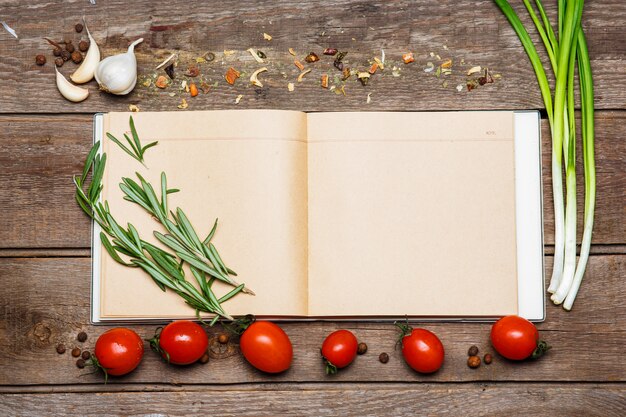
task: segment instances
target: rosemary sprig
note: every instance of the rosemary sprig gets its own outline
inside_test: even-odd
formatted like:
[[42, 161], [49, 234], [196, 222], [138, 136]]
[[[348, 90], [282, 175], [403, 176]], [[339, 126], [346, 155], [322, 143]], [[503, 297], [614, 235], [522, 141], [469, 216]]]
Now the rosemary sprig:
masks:
[[[168, 233], [164, 234], [155, 231], [154, 236], [162, 243], [174, 251], [177, 257], [189, 264], [191, 270], [194, 275], [200, 272], [205, 273], [214, 278], [236, 287], [241, 285], [230, 277], [237, 275], [234, 271], [226, 266], [211, 240], [215, 233], [217, 226], [217, 220], [208, 236], [202, 242], [182, 209], [177, 208], [176, 212], [168, 211], [167, 200], [167, 194], [178, 191], [168, 189], [166, 173], [161, 172], [161, 199], [159, 200], [154, 189], [140, 174], [136, 173], [139, 183], [129, 178], [123, 178], [120, 187], [125, 195], [124, 199], [140, 206], [161, 223]], [[254, 295], [253, 291], [245, 287], [242, 292]]]
[[124, 136], [130, 147], [130, 149], [127, 147], [119, 140], [110, 133], [108, 131], [106, 134], [108, 138], [114, 142], [123, 150], [129, 155], [141, 163], [145, 166], [144, 159], [144, 155], [146, 150], [158, 144], [158, 141], [152, 142], [142, 147], [135, 127], [133, 118], [131, 115], [129, 121], [132, 139], [124, 132]]
[[[198, 284], [199, 290], [186, 280], [182, 261], [174, 255], [141, 239], [137, 230], [132, 224], [128, 224], [126, 229], [119, 225], [112, 215], [108, 203], [99, 201], [102, 188], [102, 180], [106, 162], [106, 154], [99, 155], [100, 142], [95, 143], [88, 155], [82, 175], [77, 175], [73, 178], [76, 188], [75, 197], [82, 210], [98, 224], [102, 230], [100, 238], [103, 245], [111, 257], [118, 263], [131, 267], [139, 267], [149, 274], [157, 285], [164, 291], [168, 289], [176, 293], [185, 300], [188, 305], [195, 309], [198, 317], [200, 312], [205, 312], [215, 314], [211, 324], [222, 318], [232, 320], [231, 316], [224, 311], [220, 304], [231, 298], [244, 289], [244, 285], [239, 285], [228, 293], [218, 299], [212, 289], [215, 277], [208, 279], [205, 271], [193, 268], [192, 272]], [[166, 198], [167, 194], [178, 191], [164, 187], [162, 203], [166, 208]], [[90, 183], [86, 183], [88, 175], [91, 170], [92, 176]], [[120, 255], [128, 257], [128, 261], [124, 261]]]

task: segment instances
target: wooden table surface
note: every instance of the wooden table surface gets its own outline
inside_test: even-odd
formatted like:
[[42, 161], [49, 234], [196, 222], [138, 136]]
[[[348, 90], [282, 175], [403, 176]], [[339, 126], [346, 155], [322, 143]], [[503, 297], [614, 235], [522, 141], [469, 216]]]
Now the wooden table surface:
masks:
[[[0, 415], [317, 415], [485, 415], [620, 416], [626, 414], [626, 290], [626, 37], [626, 3], [622, 0], [586, 1], [583, 24], [589, 40], [596, 93], [596, 149], [598, 173], [596, 223], [588, 269], [574, 309], [570, 313], [549, 303], [546, 321], [537, 327], [554, 348], [539, 362], [510, 363], [496, 356], [494, 363], [472, 371], [465, 365], [468, 347], [474, 343], [487, 353], [490, 324], [423, 324], [439, 335], [446, 347], [446, 365], [434, 375], [423, 376], [410, 371], [395, 348], [396, 332], [393, 325], [376, 323], [288, 323], [283, 326], [293, 342], [296, 357], [290, 370], [276, 377], [256, 372], [242, 359], [234, 345], [208, 362], [183, 368], [166, 366], [149, 350], [137, 371], [103, 385], [101, 375], [84, 375], [69, 354], [56, 354], [58, 342], [73, 348], [80, 330], [90, 335], [83, 347], [89, 350], [107, 326], [90, 326], [90, 224], [74, 202], [71, 175], [80, 171], [92, 139], [92, 113], [127, 110], [130, 103], [144, 111], [255, 108], [315, 111], [539, 109], [543, 107], [532, 68], [509, 24], [491, 1], [448, 0], [430, 1], [198, 1], [98, 0], [95, 6], [84, 0], [56, 2], [0, 0], [0, 17], [17, 31], [19, 40], [0, 29], [0, 367]], [[94, 81], [89, 84], [91, 96], [79, 105], [64, 100], [55, 88], [52, 53], [41, 37], [79, 39], [73, 28], [83, 14], [105, 57], [124, 50], [131, 41], [143, 36], [144, 42], [136, 48], [141, 82], [128, 97], [115, 97], [97, 91]], [[339, 74], [325, 56], [299, 84], [289, 47], [302, 59], [310, 50], [320, 54], [326, 46], [348, 51], [347, 66], [364, 69], [385, 49], [386, 69], [374, 75], [365, 88], [353, 79], [345, 83], [345, 96], [320, 88], [321, 73]], [[369, 352], [337, 376], [326, 376], [317, 350], [326, 334], [344, 326], [369, 345]], [[215, 61], [199, 64], [202, 79], [213, 87], [194, 99], [174, 85], [163, 91], [154, 87], [155, 66], [173, 51], [179, 52], [178, 82], [187, 66], [208, 50], [216, 55]], [[544, 119], [543, 137], [546, 267], [549, 276], [552, 261], [553, 225], [550, 173], [550, 135]], [[468, 93], [466, 70], [476, 65], [489, 68], [501, 77]], [[248, 85], [249, 74], [260, 67], [245, 50], [251, 47], [262, 50], [268, 57], [263, 89]], [[424, 71], [430, 61], [436, 66], [447, 59], [453, 59], [453, 74], [439, 77]], [[222, 76], [230, 65], [246, 73], [233, 87], [226, 84]], [[34, 64], [34, 55], [45, 52], [49, 62], [41, 68]], [[140, 335], [149, 337], [155, 326], [134, 326]], [[400, 55], [412, 50], [416, 62], [404, 65]], [[521, 1], [512, 1], [525, 23], [529, 24]], [[378, 353], [385, 351], [392, 357], [387, 365], [378, 362]], [[547, 1], [548, 14], [554, 19], [556, 1]], [[182, 97], [188, 101], [189, 109], [178, 110]], [[67, 63], [61, 70], [67, 75], [76, 67]], [[287, 83], [295, 82], [295, 91], [288, 92]], [[220, 329], [210, 329], [212, 341]], [[264, 41], [263, 32], [274, 37]]]

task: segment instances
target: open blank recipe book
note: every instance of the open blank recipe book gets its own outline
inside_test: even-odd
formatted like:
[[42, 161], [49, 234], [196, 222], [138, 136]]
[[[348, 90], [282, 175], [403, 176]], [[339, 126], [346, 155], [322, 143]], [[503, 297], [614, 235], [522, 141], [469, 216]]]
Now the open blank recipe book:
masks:
[[[181, 190], [168, 198], [170, 208], [182, 207], [199, 235], [205, 236], [219, 217], [218, 230], [213, 240], [225, 263], [238, 274], [237, 279], [257, 295], [239, 294], [222, 305], [230, 315], [252, 314], [275, 319], [361, 319], [376, 320], [409, 318], [453, 320], [484, 320], [515, 313], [533, 320], [544, 319], [543, 260], [539, 118], [538, 112], [374, 112], [306, 113], [291, 111], [243, 110], [145, 113], [132, 113], [142, 143], [159, 142], [145, 153], [145, 168], [106, 137], [106, 131], [119, 138], [129, 130], [129, 113], [97, 114], [93, 133], [108, 156], [102, 196], [119, 224], [133, 223], [143, 239], [160, 246], [152, 232], [164, 230], [137, 205], [124, 200], [119, 185], [122, 177], [136, 178], [135, 171], [159, 188], [161, 171], [167, 173], [168, 187]], [[174, 293], [162, 291], [144, 271], [117, 264], [101, 245], [96, 224], [93, 245], [92, 322], [100, 322], [184, 318], [193, 318], [196, 312]], [[218, 297], [233, 288], [214, 283]]]

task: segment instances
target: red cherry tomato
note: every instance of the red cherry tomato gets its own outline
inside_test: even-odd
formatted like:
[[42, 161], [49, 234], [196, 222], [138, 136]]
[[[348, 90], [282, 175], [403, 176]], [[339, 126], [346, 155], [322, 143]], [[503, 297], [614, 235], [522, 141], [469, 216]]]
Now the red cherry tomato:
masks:
[[[498, 353], [508, 359], [515, 360], [522, 360], [527, 358], [533, 354], [539, 343], [539, 336], [538, 331], [534, 324], [527, 320], [518, 316], [513, 315], [500, 318], [492, 327], [490, 336], [492, 345]], [[548, 348], [546, 344], [544, 351]]]
[[416, 371], [425, 374], [432, 373], [440, 369], [444, 361], [445, 354], [443, 345], [437, 336], [433, 333], [427, 330], [419, 328], [415, 329], [406, 326], [402, 328], [404, 333], [411, 331], [402, 338], [402, 354], [407, 364]]
[[354, 334], [347, 330], [337, 330], [326, 337], [322, 345], [321, 353], [328, 363], [327, 370], [326, 368], [327, 373], [335, 373], [339, 369], [344, 368], [351, 364], [355, 358], [357, 353], [358, 345], [357, 339]]
[[254, 321], [243, 333], [240, 338], [240, 348], [244, 357], [251, 365], [260, 370], [269, 373], [279, 373], [285, 371], [290, 367], [293, 355], [293, 350], [292, 345], [288, 336], [280, 327], [273, 323], [266, 321]]
[[106, 374], [117, 376], [124, 375], [132, 371], [138, 366], [142, 359], [144, 350], [143, 341], [134, 331], [126, 328], [114, 328], [102, 334], [98, 339], [95, 345], [94, 354], [98, 365], [105, 370]]
[[185, 365], [193, 363], [197, 361], [206, 353], [208, 346], [208, 338], [206, 333], [202, 327], [196, 323], [187, 320], [173, 321], [163, 329], [158, 336], [158, 349], [163, 357], [173, 364], [180, 365]]

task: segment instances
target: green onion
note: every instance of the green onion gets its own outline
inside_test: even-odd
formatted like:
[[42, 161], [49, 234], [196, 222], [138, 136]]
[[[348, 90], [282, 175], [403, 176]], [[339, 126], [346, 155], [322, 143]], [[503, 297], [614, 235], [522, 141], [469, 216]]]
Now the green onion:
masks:
[[[537, 15], [529, 0], [522, 0], [546, 49], [555, 78], [554, 92], [550, 89], [544, 68], [529, 34], [507, 0], [494, 0], [511, 24], [521, 41], [535, 71], [551, 128], [552, 138], [552, 176], [555, 219], [555, 249], [552, 276], [548, 291], [554, 294], [550, 297], [557, 305], [564, 302], [564, 308], [571, 309], [581, 283], [588, 259], [592, 235], [595, 201], [594, 123], [593, 84], [586, 40], [581, 24], [584, 0], [558, 0], [558, 40], [546, 14], [540, 0], [534, 0], [542, 20]], [[581, 91], [582, 137], [585, 179], [585, 210], [583, 238], [579, 260], [576, 265], [576, 219], [577, 215], [575, 150], [576, 142], [574, 111], [574, 84], [576, 61], [578, 61], [579, 82]], [[565, 169], [566, 203], [564, 200], [562, 170]]]

